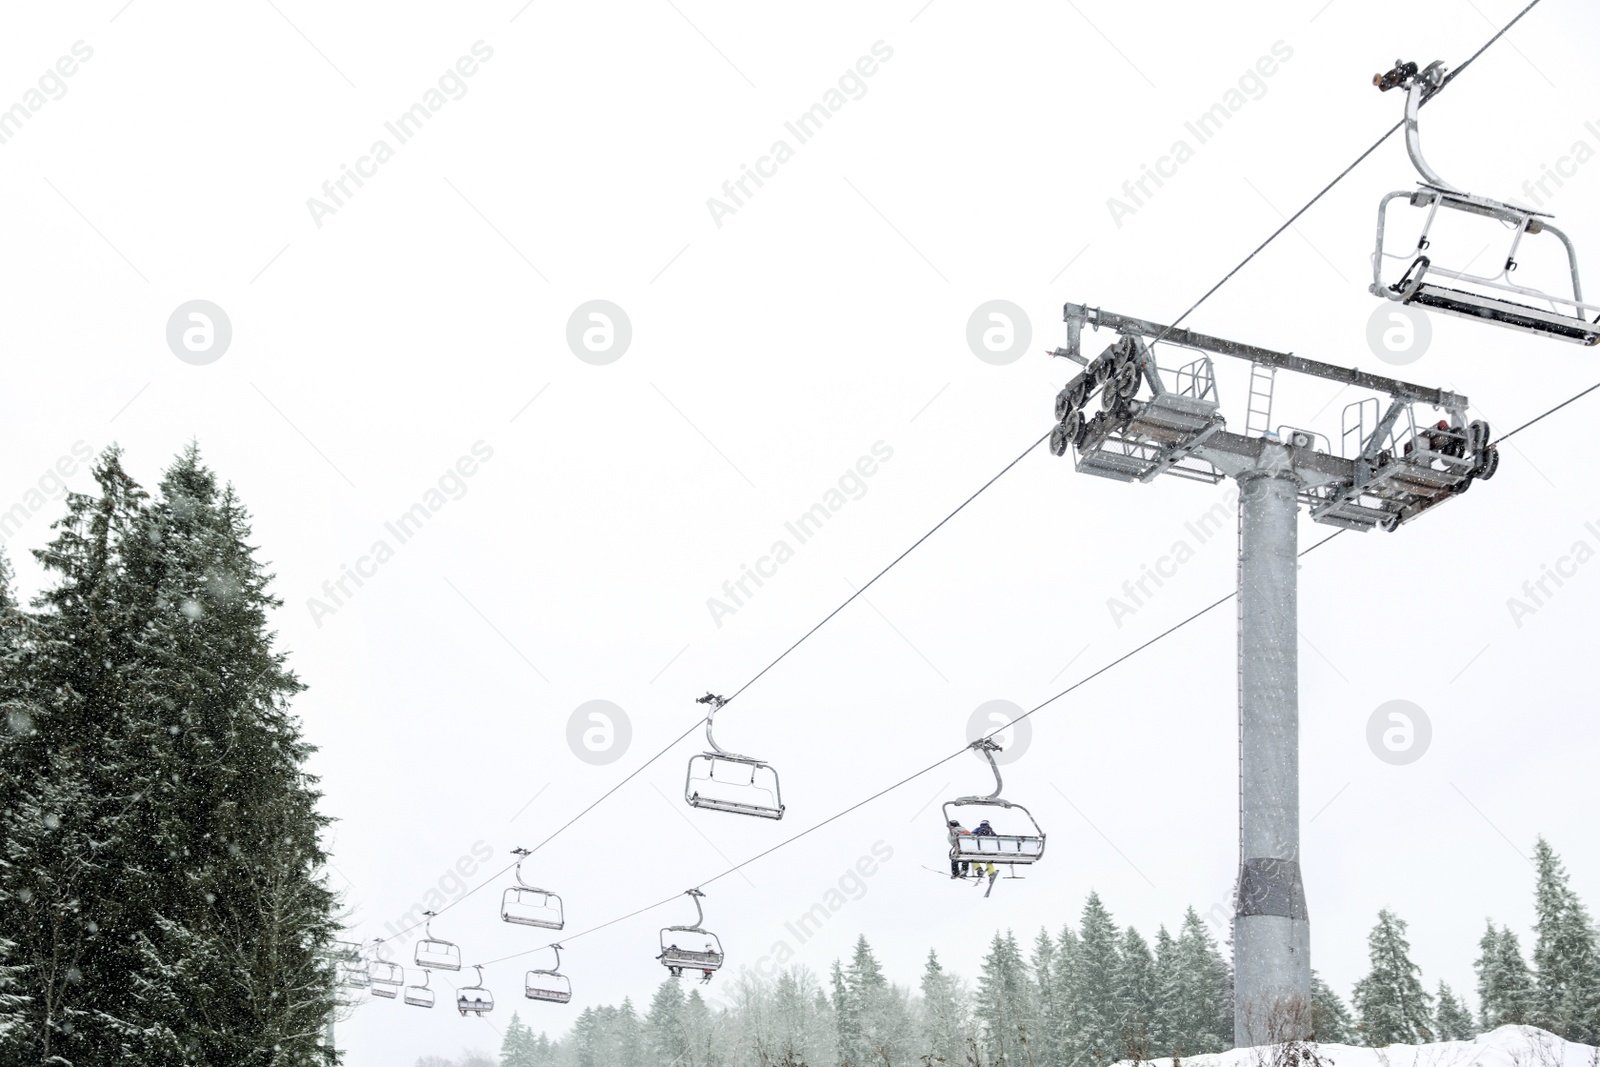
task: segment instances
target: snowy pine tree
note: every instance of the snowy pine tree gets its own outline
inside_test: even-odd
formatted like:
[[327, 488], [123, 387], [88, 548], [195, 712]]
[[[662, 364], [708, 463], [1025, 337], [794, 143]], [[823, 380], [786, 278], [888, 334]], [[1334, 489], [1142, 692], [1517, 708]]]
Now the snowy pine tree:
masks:
[[1385, 908], [1379, 912], [1378, 922], [1368, 938], [1371, 971], [1355, 987], [1353, 998], [1360, 1032], [1365, 1044], [1376, 1048], [1398, 1043], [1421, 1043], [1433, 1040], [1434, 1024], [1430, 995], [1422, 988], [1419, 968], [1409, 957], [1409, 944], [1404, 936], [1408, 925]]
[[1057, 974], [1060, 968], [1058, 944], [1042, 926], [1035, 939], [1030, 962], [1032, 969], [1033, 1019], [1030, 1028], [1030, 1041], [1036, 1063], [1054, 1063], [1060, 1060], [1059, 1036], [1061, 1029], [1062, 1006], [1060, 1002]]
[[1354, 1023], [1347, 1008], [1338, 994], [1313, 971], [1312, 975], [1313, 1019], [1313, 1040], [1318, 1042], [1348, 1044], [1354, 1041], [1356, 1036]]
[[655, 1064], [661, 1065], [682, 1062], [688, 1050], [685, 1022], [685, 998], [679, 981], [669, 978], [663, 980], [657, 989], [646, 1012], [644, 1024], [644, 1035], [646, 1047]]
[[1088, 1064], [1103, 1065], [1122, 1058], [1124, 1054], [1118, 1004], [1116, 997], [1116, 979], [1119, 968], [1119, 934], [1111, 916], [1096, 893], [1090, 892], [1081, 915], [1071, 983], [1073, 1039], [1072, 1050]]
[[1156, 982], [1156, 1008], [1151, 1027], [1151, 1057], [1165, 1057], [1172, 1054], [1174, 1029], [1172, 1015], [1172, 1006], [1177, 1000], [1177, 970], [1176, 966], [1177, 944], [1164, 925], [1158, 927], [1154, 945], [1154, 963]]
[[1441, 981], [1438, 987], [1435, 1017], [1438, 1041], [1469, 1041], [1476, 1037], [1478, 1032], [1472, 1014], [1465, 1004], [1459, 999], [1445, 982]]
[[1029, 1047], [1037, 1039], [1033, 1024], [1033, 995], [1027, 966], [1014, 936], [1009, 931], [1003, 936], [995, 934], [981, 966], [975, 999], [975, 1009], [987, 1057], [994, 1064], [1019, 1065], [1029, 1063]]
[[1155, 962], [1148, 944], [1134, 927], [1130, 926], [1122, 933], [1116, 976], [1115, 994], [1118, 1014], [1118, 1025], [1122, 1041], [1121, 1058], [1151, 1059], [1157, 1009], [1158, 983]]
[[0, 755], [6, 792], [0, 835], [7, 875], [3, 890], [22, 907], [0, 909], [0, 936], [16, 942], [30, 1007], [8, 1039], [23, 1057], [76, 1062], [307, 1064], [327, 1062], [321, 1032], [335, 1006], [332, 946], [335, 899], [324, 883], [316, 784], [302, 770], [308, 754], [286, 701], [301, 688], [273, 649], [265, 618], [278, 605], [249, 543], [248, 519], [231, 489], [220, 490], [191, 447], [169, 468], [154, 502], [127, 476], [114, 449], [95, 464], [99, 498], [71, 493], [52, 544], [36, 554], [53, 584], [11, 633], [21, 636], [0, 680], [6, 704], [26, 721], [25, 731], [9, 731]]
[[1479, 1028], [1485, 1032], [1507, 1024], [1527, 1024], [1534, 1016], [1534, 988], [1532, 975], [1522, 954], [1517, 936], [1508, 928], [1498, 930], [1490, 921], [1479, 944], [1480, 954], [1474, 965], [1476, 973], [1479, 1004]]
[[921, 979], [923, 1040], [921, 1049], [914, 1050], [918, 1056], [927, 1055], [936, 1062], [959, 1063], [964, 1061], [969, 1029], [966, 1012], [961, 1000], [954, 976], [944, 970], [934, 951], [930, 950]]
[[1174, 951], [1173, 978], [1164, 1011], [1170, 1027], [1170, 1052], [1174, 1055], [1189, 1056], [1219, 1052], [1232, 1047], [1232, 1001], [1229, 970], [1214, 939], [1194, 908], [1186, 910]]
[[1600, 950], [1596, 943], [1596, 933], [1586, 908], [1571, 888], [1567, 873], [1548, 842], [1540, 837], [1535, 846], [1535, 862], [1537, 871], [1535, 939], [1533, 959], [1536, 978], [1533, 1023], [1568, 1040], [1590, 1043], [1600, 1040]]

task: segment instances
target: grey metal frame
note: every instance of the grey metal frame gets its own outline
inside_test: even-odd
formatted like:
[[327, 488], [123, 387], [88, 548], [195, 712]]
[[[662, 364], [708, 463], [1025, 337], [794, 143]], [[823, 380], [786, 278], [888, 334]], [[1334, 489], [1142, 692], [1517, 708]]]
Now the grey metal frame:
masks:
[[406, 986], [404, 993], [404, 1003], [408, 1005], [431, 1009], [435, 1006], [435, 994], [430, 985], [431, 971], [425, 968], [422, 972], [424, 980], [421, 986], [413, 985]]
[[424, 914], [426, 918], [423, 938], [419, 940], [414, 950], [414, 962], [417, 967], [427, 970], [458, 971], [462, 968], [460, 947], [454, 943], [434, 937], [431, 933], [431, 920], [438, 913], [427, 910]]
[[525, 973], [525, 998], [542, 1002], [569, 1003], [573, 994], [569, 977], [560, 973], [560, 952], [562, 947], [558, 942], [550, 946], [556, 954], [555, 966], [550, 969], [531, 969]]
[[[684, 891], [693, 901], [697, 910], [697, 919], [695, 924], [665, 927], [660, 930], [660, 942], [661, 950], [657, 957], [669, 970], [673, 978], [680, 978], [684, 969], [713, 972], [721, 968], [726, 957], [719, 936], [703, 927], [704, 916], [701, 900], [705, 895], [697, 888]], [[705, 951], [684, 949], [676, 945], [670, 936], [675, 933], [690, 933], [709, 939], [709, 944], [715, 947]]]
[[[1188, 393], [1168, 389], [1161, 376], [1182, 373], [1158, 367], [1152, 350], [1156, 342], [1207, 353], [1221, 354], [1388, 395], [1386, 418], [1370, 433], [1364, 433], [1359, 454], [1346, 458], [1317, 447], [1328, 439], [1312, 433], [1309, 445], [1286, 444], [1285, 459], [1298, 479], [1300, 500], [1311, 508], [1313, 521], [1353, 530], [1394, 529], [1463, 490], [1474, 478], [1492, 475], [1493, 461], [1487, 456], [1456, 457], [1428, 448], [1386, 452], [1390, 431], [1402, 414], [1413, 425], [1416, 404], [1447, 412], [1454, 426], [1468, 427], [1469, 399], [1460, 394], [1068, 302], [1064, 307], [1069, 345], [1052, 353], [1086, 367], [1057, 395], [1057, 415], [1074, 401], [1081, 406], [1098, 393], [1103, 404], [1098, 429], [1087, 427], [1069, 443], [1079, 471], [1117, 480], [1149, 482], [1161, 473], [1213, 483], [1257, 468], [1279, 441], [1226, 431], [1209, 368], [1190, 372], [1195, 381], [1210, 383]], [[1120, 396], [1108, 404], [1106, 390], [1126, 366], [1137, 366], [1141, 379], [1152, 387], [1150, 397]], [[1082, 356], [1082, 326], [1115, 330], [1120, 338], [1093, 360]], [[1068, 436], [1066, 419], [1052, 436], [1052, 452]], [[1178, 416], [1174, 396], [1191, 404]]]
[[[1424, 180], [1418, 190], [1396, 190], [1385, 195], [1379, 202], [1371, 294], [1405, 304], [1414, 303], [1464, 318], [1488, 320], [1506, 326], [1591, 346], [1600, 341], [1600, 306], [1584, 303], [1575, 248], [1569, 237], [1549, 221], [1548, 214], [1468, 193], [1443, 180], [1422, 156], [1418, 118], [1420, 106], [1442, 81], [1443, 67], [1436, 62], [1406, 83], [1405, 132], [1408, 157]], [[1425, 252], [1440, 207], [1496, 220], [1513, 228], [1511, 244], [1498, 274], [1480, 275], [1438, 267]], [[1512, 283], [1510, 278], [1524, 234], [1551, 233], [1565, 248], [1572, 292], [1570, 297]], [[1428, 209], [1415, 249], [1406, 255], [1385, 252], [1387, 216], [1391, 202], [1405, 196], [1411, 206]], [[1426, 280], [1431, 276], [1512, 295], [1522, 300], [1434, 284]], [[1412, 261], [1403, 275], [1391, 284], [1383, 279], [1384, 260]], [[1548, 310], [1521, 301], [1540, 301], [1549, 305]]]
[[[989, 795], [959, 797], [944, 803], [942, 807], [952, 862], [989, 863], [998, 866], [1031, 865], [1043, 857], [1046, 840], [1045, 832], [1025, 806], [1001, 798], [1003, 781], [993, 754], [1001, 748], [989, 738], [980, 738], [969, 746], [983, 755], [987, 760], [995, 777], [995, 790]], [[1034, 827], [1036, 834], [1000, 834], [990, 835], [958, 834], [950, 830], [953, 808], [981, 806], [1020, 811]]]
[[[696, 701], [710, 705], [706, 715], [706, 736], [710, 751], [691, 757], [687, 763], [684, 795], [687, 803], [693, 807], [777, 820], [781, 819], [784, 813], [778, 772], [770, 765], [755, 758], [729, 752], [721, 748], [714, 739], [713, 727], [715, 714], [727, 700], [709, 693]], [[749, 803], [725, 798], [703, 795], [695, 786], [695, 781], [716, 782], [715, 771], [719, 764], [749, 768], [751, 790], [772, 796], [771, 804]], [[771, 787], [756, 784], [757, 776], [767, 779]], [[695, 772], [697, 767], [704, 767], [705, 773], [697, 779]]]
[[[562, 900], [556, 893], [526, 884], [520, 874], [522, 864], [531, 853], [529, 849], [518, 848], [513, 851], [519, 858], [514, 875], [518, 884], [505, 890], [502, 895], [501, 914], [502, 920], [509, 923], [546, 929], [561, 930], [564, 926], [564, 909]], [[552, 902], [556, 917], [552, 920], [544, 919], [514, 911], [513, 907], [541, 908], [550, 909]], [[542, 898], [543, 903], [537, 905], [528, 902], [535, 897]]]
[[475, 985], [458, 987], [456, 1000], [458, 1012], [464, 1017], [470, 1014], [481, 1017], [490, 1013], [494, 1007], [494, 996], [483, 984], [482, 973], [482, 965], [473, 965], [477, 975]]

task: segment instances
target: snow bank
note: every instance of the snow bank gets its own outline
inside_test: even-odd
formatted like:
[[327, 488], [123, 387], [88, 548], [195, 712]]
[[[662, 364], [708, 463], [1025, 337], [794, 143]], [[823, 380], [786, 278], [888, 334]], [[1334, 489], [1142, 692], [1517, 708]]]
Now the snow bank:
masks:
[[[1334, 1044], [1307, 1046], [1315, 1054], [1314, 1060], [1285, 1053], [1284, 1046], [1235, 1049], [1224, 1053], [1184, 1058], [1182, 1067], [1315, 1067], [1317, 1059], [1325, 1067], [1600, 1067], [1600, 1048], [1563, 1040], [1549, 1032], [1530, 1026], [1505, 1025], [1469, 1041], [1452, 1041], [1415, 1045], [1391, 1045], [1381, 1049]], [[1117, 1067], [1133, 1067], [1133, 1061], [1125, 1061]], [[1166, 1061], [1145, 1061], [1162, 1067]]]

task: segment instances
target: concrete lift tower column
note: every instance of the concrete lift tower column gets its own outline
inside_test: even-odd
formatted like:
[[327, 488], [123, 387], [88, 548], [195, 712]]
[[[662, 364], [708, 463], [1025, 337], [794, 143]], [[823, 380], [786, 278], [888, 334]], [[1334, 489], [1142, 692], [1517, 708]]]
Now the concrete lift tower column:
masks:
[[[1485, 422], [1468, 422], [1465, 396], [1067, 303], [1068, 345], [1053, 352], [1084, 367], [1058, 394], [1050, 450], [1059, 457], [1072, 450], [1077, 471], [1127, 482], [1148, 482], [1163, 474], [1214, 484], [1227, 477], [1239, 483], [1239, 864], [1234, 931], [1235, 1043], [1243, 1047], [1313, 1036], [1308, 920], [1300, 863], [1297, 620], [1297, 517], [1303, 502], [1316, 522], [1361, 532], [1377, 527], [1390, 531], [1494, 473], [1498, 459]], [[1324, 434], [1271, 423], [1272, 393], [1279, 369], [1325, 378], [1377, 394], [1348, 405], [1342, 415], [1338, 456]], [[1221, 415], [1210, 355], [1220, 353], [1252, 363], [1244, 434], [1229, 432]], [[1093, 359], [1081, 353], [1082, 326], [1115, 330], [1118, 339]], [[1200, 353], [1183, 366], [1160, 368], [1153, 350], [1157, 342]], [[1447, 416], [1418, 427], [1414, 409], [1422, 404]], [[1100, 411], [1090, 414], [1085, 407], [1098, 394]]]

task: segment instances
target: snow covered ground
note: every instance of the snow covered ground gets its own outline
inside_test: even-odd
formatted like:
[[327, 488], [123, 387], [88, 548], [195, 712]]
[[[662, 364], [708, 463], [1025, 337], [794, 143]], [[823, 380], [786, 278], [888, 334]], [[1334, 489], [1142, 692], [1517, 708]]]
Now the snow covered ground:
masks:
[[1600, 1063], [1600, 1048], [1567, 1041], [1539, 1028], [1507, 1024], [1469, 1041], [1450, 1041], [1413, 1045], [1397, 1044], [1378, 1049], [1337, 1044], [1308, 1046], [1316, 1056], [1308, 1063], [1305, 1058], [1295, 1058], [1289, 1045], [1233, 1049], [1223, 1053], [1190, 1057], [1182, 1061], [1188, 1067], [1302, 1067], [1338, 1067], [1597, 1067]]

